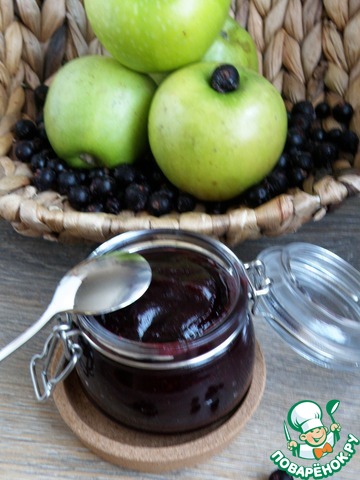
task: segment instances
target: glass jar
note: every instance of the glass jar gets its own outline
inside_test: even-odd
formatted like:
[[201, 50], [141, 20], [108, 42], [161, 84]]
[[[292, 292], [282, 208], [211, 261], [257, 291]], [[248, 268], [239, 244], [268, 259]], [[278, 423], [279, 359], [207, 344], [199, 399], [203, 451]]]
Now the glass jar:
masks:
[[[255, 355], [255, 338], [252, 320], [254, 314], [264, 318], [297, 353], [323, 367], [341, 370], [358, 370], [360, 366], [360, 272], [332, 252], [313, 244], [297, 243], [267, 248], [251, 263], [243, 264], [233, 252], [219, 241], [193, 233], [174, 230], [151, 230], [122, 234], [101, 245], [91, 255], [100, 255], [116, 250], [142, 254], [149, 261], [154, 275], [148, 291], [133, 306], [149, 302], [152, 308], [163, 308], [162, 322], [148, 335], [151, 325], [142, 313], [141, 329], [124, 327], [132, 324], [125, 315], [127, 308], [101, 318], [80, 315], [70, 317], [67, 323], [56, 327], [46, 343], [43, 354], [32, 357], [31, 369], [36, 395], [40, 401], [50, 396], [53, 387], [75, 367], [85, 391], [98, 407], [112, 417], [129, 426], [151, 432], [171, 433], [185, 432], [207, 426], [226, 418], [242, 403], [252, 381]], [[199, 267], [214, 287], [198, 297], [199, 278], [181, 267], [182, 261], [190, 258], [192, 266]], [[49, 367], [58, 339], [64, 348], [65, 365], [49, 375]], [[159, 258], [169, 266], [161, 270], [162, 287], [157, 291]], [[176, 297], [178, 285], [191, 289], [183, 296]], [[204, 307], [210, 298], [212, 308], [204, 317]], [[40, 375], [35, 374], [37, 363], [42, 369]], [[178, 263], [170, 264], [172, 258], [178, 258]], [[174, 324], [176, 337], [170, 335]]]
[[[75, 321], [80, 331], [76, 341], [82, 351], [76, 366], [77, 373], [86, 393], [101, 410], [125, 425], [148, 432], [171, 433], [185, 432], [207, 426], [227, 417], [240, 405], [251, 384], [255, 354], [255, 336], [248, 304], [248, 283], [244, 267], [235, 254], [220, 242], [191, 233], [167, 230], [133, 232], [121, 235], [100, 246], [92, 255], [100, 255], [115, 250], [140, 253], [152, 267], [153, 277], [148, 291], [135, 304], [113, 313], [98, 317], [79, 315]], [[133, 314], [137, 321], [133, 324], [129, 318]]]

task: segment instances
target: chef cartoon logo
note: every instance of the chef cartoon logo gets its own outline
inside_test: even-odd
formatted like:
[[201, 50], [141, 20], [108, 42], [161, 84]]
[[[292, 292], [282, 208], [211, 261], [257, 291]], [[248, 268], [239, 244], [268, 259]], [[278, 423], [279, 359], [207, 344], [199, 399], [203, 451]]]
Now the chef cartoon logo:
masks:
[[[335, 420], [334, 416], [340, 405], [340, 400], [331, 400], [326, 404], [325, 409], [329, 419], [325, 420], [321, 406], [312, 400], [302, 400], [293, 405], [288, 412], [287, 419], [283, 425], [287, 448], [292, 453], [292, 459], [288, 458], [282, 451], [278, 450], [271, 455], [270, 459], [281, 469], [294, 476], [303, 480], [310, 478], [325, 478], [332, 475], [348, 463], [356, 452], [355, 446], [359, 445], [360, 441], [353, 434], [348, 434], [342, 449], [336, 445], [340, 439], [341, 425]], [[302, 465], [293, 459], [295, 457], [311, 462], [311, 465]], [[331, 455], [331, 459], [327, 461], [327, 457]]]
[[284, 428], [288, 449], [292, 452], [294, 456], [306, 459], [319, 459], [328, 454], [333, 452], [334, 445], [339, 440], [341, 428], [340, 424], [335, 422], [333, 415], [341, 403], [337, 400], [330, 401], [326, 406], [326, 410], [329, 414], [332, 423], [329, 428], [322, 423], [323, 412], [321, 408], [317, 403], [307, 400], [301, 401], [292, 406], [288, 414], [287, 420], [292, 429], [299, 433], [298, 440], [292, 439], [285, 421]]

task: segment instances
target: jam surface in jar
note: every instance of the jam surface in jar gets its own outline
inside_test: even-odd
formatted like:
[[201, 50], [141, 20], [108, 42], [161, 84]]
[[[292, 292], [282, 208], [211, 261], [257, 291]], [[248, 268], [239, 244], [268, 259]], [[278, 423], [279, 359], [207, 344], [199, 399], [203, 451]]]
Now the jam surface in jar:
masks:
[[[112, 418], [130, 427], [153, 433], [182, 433], [209, 426], [227, 417], [241, 404], [251, 384], [255, 355], [255, 338], [253, 326], [247, 307], [247, 281], [230, 266], [216, 257], [193, 249], [169, 246], [155, 249], [145, 249], [139, 252], [146, 258], [152, 269], [152, 281], [146, 293], [132, 305], [106, 315], [89, 318], [117, 340], [139, 348], [141, 353], [150, 352], [144, 360], [135, 356], [117, 358], [104, 355], [83, 337], [79, 338], [83, 353], [77, 365], [77, 372], [86, 392], [96, 405]], [[169, 361], [158, 360], [162, 355], [170, 357]]]
[[229, 282], [224, 281], [225, 271], [210, 259], [193, 252], [183, 252], [175, 250], [142, 253], [152, 268], [152, 279], [149, 288], [141, 298], [131, 305], [118, 311], [96, 318], [109, 331], [119, 336], [130, 340], [148, 343], [168, 342], [193, 340], [199, 337], [224, 318], [231, 293]]

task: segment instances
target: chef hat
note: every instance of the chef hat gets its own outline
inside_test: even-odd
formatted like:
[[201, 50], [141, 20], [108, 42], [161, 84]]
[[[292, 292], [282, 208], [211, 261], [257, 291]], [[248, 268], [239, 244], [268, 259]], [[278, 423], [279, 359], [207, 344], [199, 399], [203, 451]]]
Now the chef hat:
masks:
[[294, 430], [305, 433], [315, 428], [319, 428], [323, 427], [322, 418], [322, 411], [318, 404], [314, 402], [310, 401], [301, 401], [294, 405], [290, 410], [288, 414], [288, 422]]

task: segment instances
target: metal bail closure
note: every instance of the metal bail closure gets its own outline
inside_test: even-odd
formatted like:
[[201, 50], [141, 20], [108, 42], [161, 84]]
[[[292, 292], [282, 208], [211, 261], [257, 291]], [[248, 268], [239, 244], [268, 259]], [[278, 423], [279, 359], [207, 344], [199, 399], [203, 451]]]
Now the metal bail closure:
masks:
[[244, 265], [248, 282], [250, 288], [249, 295], [250, 300], [253, 302], [252, 307], [252, 313], [255, 313], [259, 297], [266, 295], [269, 293], [271, 283], [271, 279], [266, 276], [265, 265], [261, 260], [257, 259]]
[[78, 344], [73, 342], [72, 337], [79, 335], [79, 330], [73, 329], [67, 324], [61, 324], [54, 327], [51, 333], [45, 343], [42, 353], [33, 356], [30, 363], [30, 371], [35, 394], [38, 401], [43, 401], [49, 398], [56, 385], [66, 379], [69, 374], [71, 373], [82, 354], [82, 349]]

